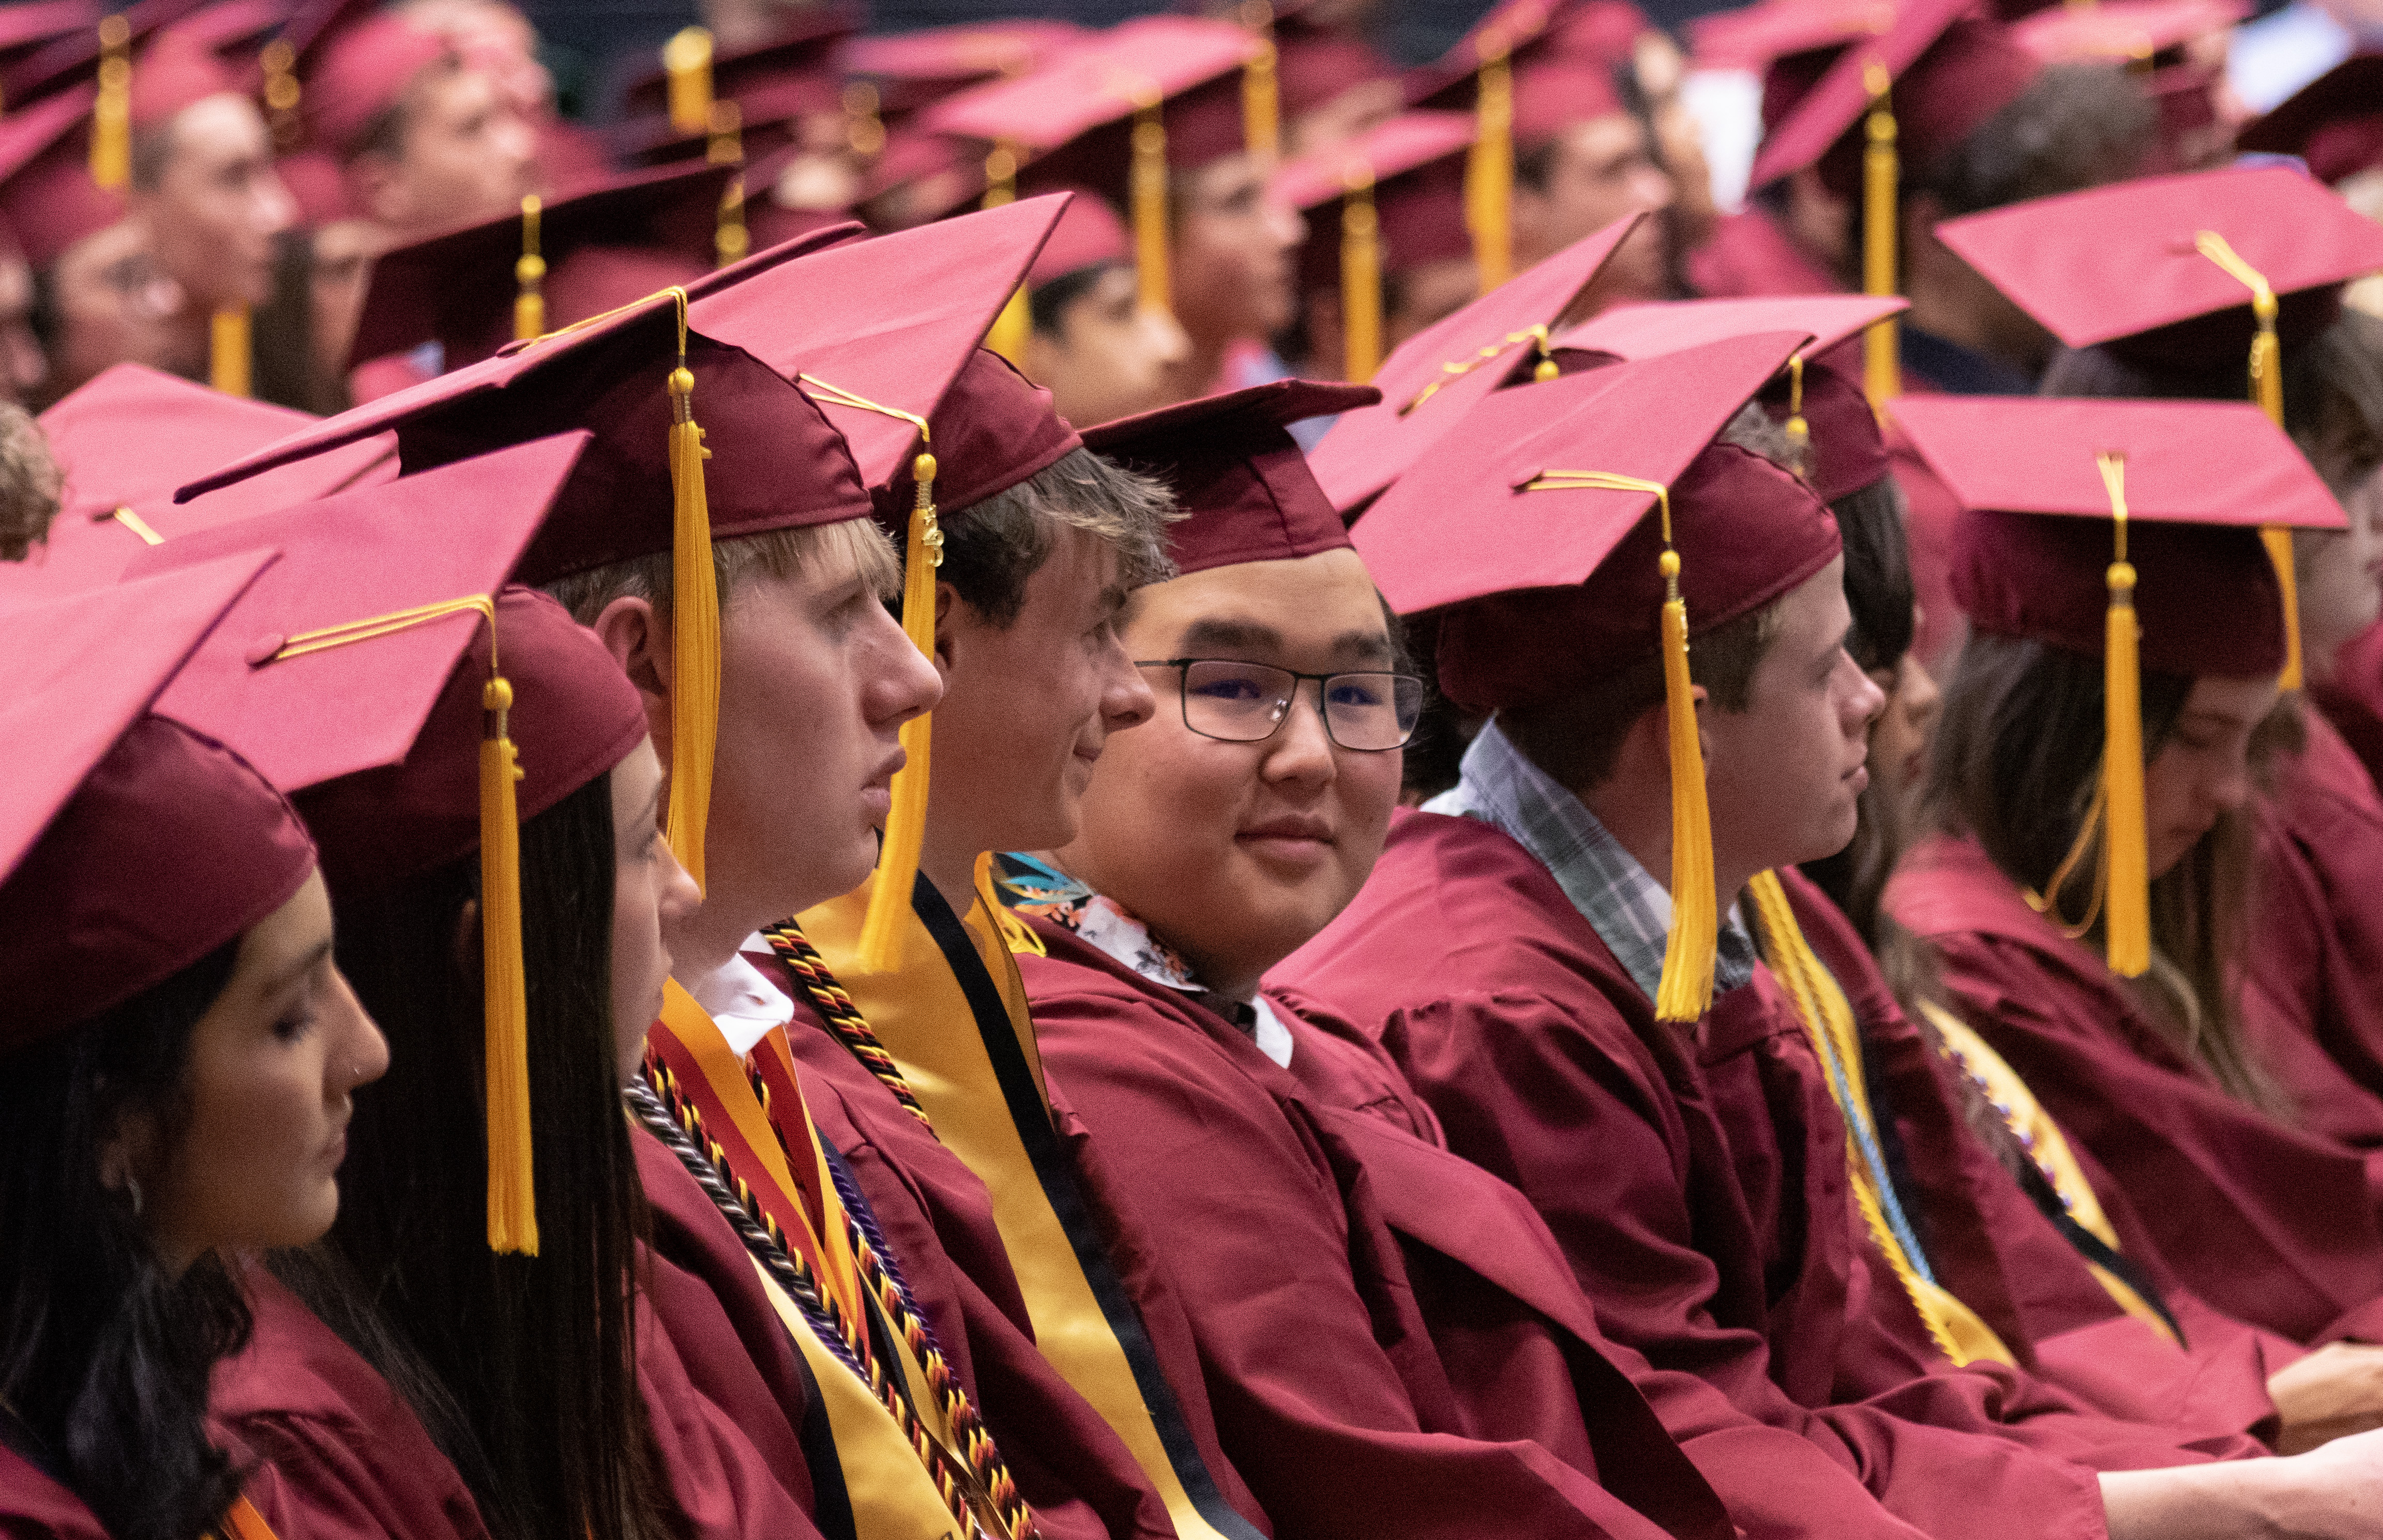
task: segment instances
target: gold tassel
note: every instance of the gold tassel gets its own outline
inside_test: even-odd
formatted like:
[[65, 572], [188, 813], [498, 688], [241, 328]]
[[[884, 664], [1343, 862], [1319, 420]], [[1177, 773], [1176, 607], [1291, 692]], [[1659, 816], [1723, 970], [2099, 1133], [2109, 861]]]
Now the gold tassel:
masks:
[[723, 190], [717, 216], [714, 240], [716, 265], [723, 267], [743, 259], [749, 251], [749, 232], [745, 220], [745, 183], [740, 174], [731, 179]]
[[1382, 354], [1383, 314], [1377, 213], [1374, 199], [1374, 177], [1370, 165], [1356, 159], [1344, 171], [1345, 192], [1341, 223], [1341, 291], [1346, 380], [1360, 384], [1369, 381], [1379, 366]]
[[996, 141], [984, 162], [987, 189], [981, 201], [980, 207], [986, 210], [1006, 205], [1016, 200], [1015, 180], [1019, 163], [1019, 148], [1012, 141]]
[[668, 381], [673, 413], [668, 451], [673, 495], [672, 759], [667, 832], [674, 855], [699, 888], [704, 883], [704, 849], [718, 721], [721, 664], [720, 620], [703, 462], [710, 455], [692, 408], [693, 376], [686, 363], [686, 294], [674, 287], [678, 315], [678, 362]]
[[1467, 225], [1476, 265], [1479, 293], [1486, 294], [1502, 285], [1512, 276], [1513, 84], [1507, 41], [1495, 33], [1479, 43], [1475, 140], [1468, 158], [1464, 193]]
[[[878, 973], [898, 970], [923, 839], [931, 779], [932, 715], [923, 713], [904, 724], [899, 736], [907, 756], [904, 768], [895, 774], [883, 848], [858, 943], [862, 967]], [[912, 464], [916, 491], [908, 530], [903, 602], [903, 627], [911, 643], [932, 662], [935, 646], [936, 572], [943, 561], [943, 540], [932, 494], [937, 464], [934, 455], [923, 449]]]
[[2123, 455], [2105, 451], [2096, 458], [2111, 503], [2115, 530], [2115, 556], [2105, 576], [2110, 595], [2105, 629], [2105, 749], [2103, 768], [2106, 854], [2106, 946], [2109, 967], [2121, 977], [2137, 978], [2147, 970], [2150, 961], [2149, 881], [2138, 657], [2139, 630], [2133, 600], [2137, 573], [2126, 557], [2128, 510], [2125, 499]]
[[661, 53], [667, 80], [668, 112], [674, 131], [689, 137], [707, 130], [713, 98], [711, 74], [713, 42], [711, 33], [701, 26], [688, 26], [671, 37]]
[[[1864, 216], [1864, 292], [1889, 297], [1896, 292], [1898, 162], [1896, 146], [1897, 129], [1888, 99], [1893, 78], [1885, 68], [1875, 63], [1865, 66], [1864, 81], [1871, 101], [1866, 128]], [[1873, 324], [1865, 334], [1865, 390], [1873, 408], [1881, 407], [1901, 394], [1896, 323], [1891, 316]]]
[[210, 379], [211, 387], [223, 394], [245, 398], [253, 395], [251, 315], [246, 306], [216, 311], [211, 317]]
[[514, 309], [514, 339], [528, 340], [543, 336], [546, 330], [542, 282], [548, 269], [540, 253], [541, 200], [533, 193], [521, 200], [522, 252], [516, 263], [517, 293]]
[[1246, 0], [1241, 8], [1243, 23], [1253, 32], [1253, 44], [1242, 74], [1242, 94], [1245, 150], [1263, 163], [1271, 166], [1280, 155], [1279, 105], [1278, 74], [1278, 51], [1273, 36], [1273, 11], [1269, 0]]
[[855, 155], [864, 160], [872, 159], [884, 149], [886, 133], [880, 113], [881, 98], [877, 86], [866, 81], [854, 81], [844, 86], [841, 102], [846, 117], [846, 145]]
[[[2276, 328], [2279, 301], [2267, 279], [2235, 253], [2224, 237], [2212, 229], [2196, 232], [2195, 250], [2250, 289], [2256, 328], [2249, 361], [2249, 396], [2278, 427], [2285, 427], [2280, 346]], [[2278, 684], [2285, 691], [2299, 690], [2304, 683], [2303, 659], [2298, 613], [2296, 579], [2289, 528], [2278, 525], [2262, 525], [2262, 538], [2279, 582], [2285, 627], [2287, 656]]]
[[1131, 199], [1140, 302], [1143, 308], [1161, 312], [1171, 310], [1167, 146], [1160, 93], [1154, 87], [1145, 91], [1139, 105], [1131, 139]]
[[1027, 343], [1031, 334], [1031, 314], [1026, 287], [1021, 283], [1011, 294], [989, 330], [984, 345], [1016, 367], [1023, 369]]
[[98, 32], [103, 56], [98, 68], [89, 165], [93, 184], [105, 191], [125, 188], [130, 181], [130, 90], [131, 73], [130, 24], [122, 15], [111, 15], [99, 21]]
[[1804, 359], [1799, 351], [1791, 355], [1787, 363], [1790, 383], [1788, 415], [1784, 430], [1790, 445], [1797, 474], [1809, 479], [1813, 471], [1809, 424], [1803, 414]]
[[303, 97], [303, 86], [295, 73], [295, 50], [290, 43], [278, 39], [262, 49], [258, 62], [265, 77], [262, 96], [267, 113], [277, 152], [287, 154], [300, 148], [303, 139], [303, 127], [298, 112]]
[[519, 821], [515, 785], [523, 775], [508, 729], [508, 713], [513, 699], [511, 684], [496, 669], [493, 619], [491, 615], [491, 677], [484, 690], [484, 734], [480, 751], [481, 882], [488, 1181], [486, 1234], [492, 1252], [537, 1255], [539, 1241], [535, 1202], [519, 860]]

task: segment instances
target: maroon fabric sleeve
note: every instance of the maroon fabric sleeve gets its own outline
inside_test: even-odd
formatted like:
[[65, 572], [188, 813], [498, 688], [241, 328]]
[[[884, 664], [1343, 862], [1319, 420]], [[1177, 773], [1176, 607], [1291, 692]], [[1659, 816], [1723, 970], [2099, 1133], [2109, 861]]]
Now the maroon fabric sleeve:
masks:
[[818, 1540], [820, 1533], [737, 1426], [693, 1385], [678, 1349], [641, 1293], [638, 1298], [637, 1367], [652, 1436], [690, 1540]]

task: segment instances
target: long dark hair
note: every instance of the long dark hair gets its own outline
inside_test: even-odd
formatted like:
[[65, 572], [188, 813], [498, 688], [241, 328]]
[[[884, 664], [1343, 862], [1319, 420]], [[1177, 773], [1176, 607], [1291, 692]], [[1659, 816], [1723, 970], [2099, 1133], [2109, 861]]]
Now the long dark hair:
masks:
[[[635, 1251], [646, 1217], [615, 1068], [610, 986], [615, 859], [609, 777], [599, 777], [522, 826], [521, 863], [536, 1201], [541, 1241], [538, 1256], [494, 1255], [487, 1247], [483, 1004], [476, 934], [466, 909], [478, 896], [476, 856], [337, 905], [339, 965], [391, 1042], [391, 1070], [355, 1112], [340, 1214], [328, 1243], [396, 1337], [451, 1399], [473, 1447], [450, 1449], [499, 1540], [663, 1540], [674, 1511], [652, 1444], [635, 1370]], [[416, 1405], [433, 1436], [457, 1437], [445, 1407]], [[387, 1349], [350, 1337], [361, 1352], [387, 1362]], [[322, 1311], [337, 1330], [342, 1311]]]
[[[2003, 873], [2043, 893], [2078, 837], [2096, 784], [2103, 738], [2103, 662], [2033, 641], [1977, 634], [1969, 637], [1948, 684], [1932, 753], [1924, 800], [1925, 817], [1938, 828], [1973, 836]], [[2235, 1096], [2279, 1115], [2285, 1104], [2243, 1043], [2235, 1000], [2235, 984], [2252, 866], [2250, 830], [2245, 817], [2229, 810], [2151, 891], [2152, 968], [2131, 989], [2146, 1016]], [[2190, 676], [2146, 669], [2141, 677], [2145, 760], [2158, 754], [2182, 712], [2193, 682]], [[2091, 851], [2053, 897], [2058, 913], [2081, 916], [2091, 906], [2094, 859]], [[2098, 946], [2102, 933], [2099, 919], [2082, 939]]]
[[220, 1258], [207, 1252], [176, 1276], [154, 1255], [129, 1197], [102, 1185], [101, 1152], [129, 1114], [157, 1114], [171, 1149], [188, 1126], [190, 1110], [182, 1084], [193, 1029], [233, 975], [238, 937], [168, 979], [74, 1029], [0, 1059], [0, 1402], [7, 1438], [82, 1499], [117, 1540], [191, 1540], [216, 1526], [239, 1492], [242, 1476], [207, 1434], [210, 1370], [246, 1343], [252, 1321], [237, 1283]]

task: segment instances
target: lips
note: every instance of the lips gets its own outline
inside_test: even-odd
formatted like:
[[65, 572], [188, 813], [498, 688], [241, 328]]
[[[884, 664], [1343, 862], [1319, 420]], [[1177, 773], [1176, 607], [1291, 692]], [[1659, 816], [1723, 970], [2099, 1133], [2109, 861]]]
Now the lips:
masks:
[[1243, 840], [1301, 842], [1327, 844], [1333, 843], [1329, 826], [1320, 819], [1291, 816], [1274, 819], [1238, 832], [1237, 838]]

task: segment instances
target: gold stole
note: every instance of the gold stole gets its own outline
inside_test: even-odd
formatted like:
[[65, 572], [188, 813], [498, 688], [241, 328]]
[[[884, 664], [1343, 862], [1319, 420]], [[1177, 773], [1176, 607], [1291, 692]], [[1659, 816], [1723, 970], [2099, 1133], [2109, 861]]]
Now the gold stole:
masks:
[[[2036, 1100], [2021, 1078], [1967, 1024], [1932, 1002], [1920, 1007], [1941, 1036], [1946, 1056], [1978, 1086], [2060, 1200], [2070, 1219], [2115, 1252], [2122, 1250], [2117, 1234], [2056, 1123]], [[2167, 1319], [2127, 1282], [2085, 1256], [2089, 1271], [2120, 1307], [2173, 1344], [2179, 1340]]]
[[[726, 1152], [746, 1207], [808, 1263], [820, 1287], [864, 1333], [872, 1314], [846, 1235], [846, 1217], [800, 1090], [783, 1029], [775, 1028], [753, 1051], [774, 1091], [766, 1109], [753, 1078], [700, 1005], [674, 979], [668, 984], [662, 1016], [650, 1031], [649, 1052], [668, 1068], [702, 1115], [705, 1135]], [[828, 1346], [807, 1313], [759, 1261], [752, 1261], [755, 1274], [818, 1385], [859, 1540], [961, 1539], [950, 1507], [925, 1461], [878, 1395]], [[918, 1392], [930, 1382], [903, 1333], [888, 1329], [875, 1336], [901, 1355], [898, 1369], [920, 1423], [964, 1472], [936, 1398]], [[966, 1494], [980, 1533], [997, 1536], [1005, 1533], [983, 1493]], [[799, 1173], [786, 1153], [802, 1146], [779, 1137], [798, 1120], [809, 1150]]]
[[1875, 1247], [1884, 1257], [1936, 1344], [1957, 1366], [1984, 1359], [2015, 1365], [2015, 1358], [1990, 1326], [1957, 1297], [1924, 1275], [1886, 1218], [1883, 1191], [1890, 1178], [1884, 1169], [1871, 1169], [1877, 1137], [1863, 1076], [1858, 1027], [1842, 990], [1802, 936], [1778, 876], [1766, 870], [1748, 883], [1759, 920], [1764, 959], [1790, 997], [1811, 1040], [1846, 1124], [1850, 1185]]
[[[983, 977], [962, 981], [945, 945], [962, 946], [963, 937], [937, 935], [912, 905], [898, 972], [876, 973], [862, 968], [858, 945], [873, 882], [801, 915], [800, 925], [899, 1068], [939, 1139], [983, 1182], [993, 1201], [994, 1220], [1043, 1354], [1119, 1435], [1166, 1503], [1179, 1534], [1189, 1540], [1255, 1539], [1250, 1522], [1225, 1504], [1200, 1458], [1095, 1234], [1071, 1236], [1029, 1147], [1029, 1138], [1056, 1158], [1040, 1058], [1024, 989], [1002, 920], [1009, 917], [989, 890], [988, 860], [979, 859], [976, 903], [961, 922], [964, 940]], [[1086, 1272], [1087, 1260], [1105, 1274], [1136, 1342], [1129, 1349]]]

